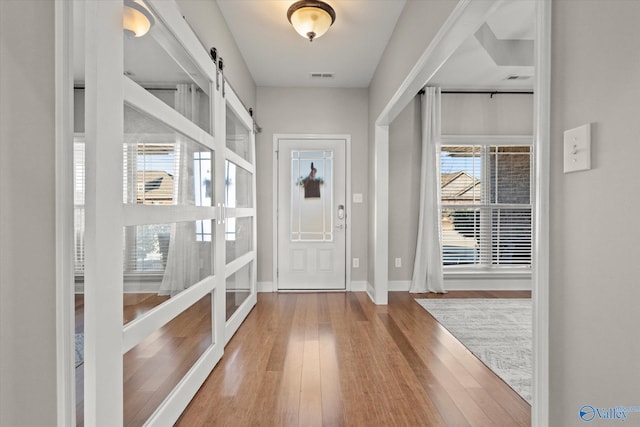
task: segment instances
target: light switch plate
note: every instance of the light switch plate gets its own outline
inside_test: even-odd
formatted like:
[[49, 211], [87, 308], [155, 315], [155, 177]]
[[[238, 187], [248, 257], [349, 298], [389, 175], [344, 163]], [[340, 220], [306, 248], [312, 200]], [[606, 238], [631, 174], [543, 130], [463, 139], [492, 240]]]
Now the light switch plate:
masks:
[[353, 196], [353, 203], [362, 203], [363, 201], [363, 195], [360, 193], [354, 193]]
[[566, 173], [591, 169], [591, 125], [590, 123], [564, 132], [564, 173]]

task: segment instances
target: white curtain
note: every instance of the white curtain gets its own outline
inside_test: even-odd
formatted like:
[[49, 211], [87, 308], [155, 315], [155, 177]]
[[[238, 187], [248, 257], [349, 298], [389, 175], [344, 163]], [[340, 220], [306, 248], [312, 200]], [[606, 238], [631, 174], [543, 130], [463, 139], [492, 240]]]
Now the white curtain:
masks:
[[442, 258], [441, 220], [439, 205], [440, 197], [440, 163], [439, 159], [440, 117], [440, 88], [427, 87], [421, 97], [421, 143], [422, 147], [421, 168], [421, 188], [419, 222], [415, 260], [410, 292], [415, 293], [433, 292], [440, 293], [445, 293], [443, 277]]
[[[174, 296], [200, 280], [200, 258], [199, 247], [196, 241], [196, 231], [193, 222], [181, 222], [171, 225], [170, 239], [167, 259], [162, 282], [158, 294]], [[194, 163], [193, 155], [188, 149], [186, 140], [176, 134], [176, 141], [174, 151], [175, 172], [173, 197], [178, 205], [193, 205], [195, 200]], [[195, 85], [183, 84], [178, 84], [175, 96], [175, 109], [189, 119], [197, 121], [199, 110], [199, 94]]]

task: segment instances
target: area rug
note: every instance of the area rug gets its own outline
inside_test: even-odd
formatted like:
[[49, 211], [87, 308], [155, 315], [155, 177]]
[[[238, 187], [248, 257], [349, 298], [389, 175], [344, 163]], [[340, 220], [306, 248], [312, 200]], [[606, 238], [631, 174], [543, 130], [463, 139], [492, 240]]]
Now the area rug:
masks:
[[417, 302], [488, 367], [530, 404], [532, 400], [531, 392], [532, 374], [532, 308], [530, 299], [416, 299]]
[[76, 368], [82, 364], [83, 362], [84, 340], [84, 334], [80, 333], [76, 333], [75, 336], [75, 366]]

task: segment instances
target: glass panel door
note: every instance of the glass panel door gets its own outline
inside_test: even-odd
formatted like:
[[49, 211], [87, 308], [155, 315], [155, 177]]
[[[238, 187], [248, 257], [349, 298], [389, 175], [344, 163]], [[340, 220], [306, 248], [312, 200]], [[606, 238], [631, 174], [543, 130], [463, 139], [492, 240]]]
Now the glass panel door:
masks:
[[[216, 68], [172, 1], [112, 1], [86, 0], [73, 3], [84, 16], [79, 21], [92, 31], [85, 33], [86, 45], [81, 59], [87, 72], [84, 102], [78, 103], [78, 127], [87, 133], [78, 137], [76, 165], [78, 218], [76, 222], [76, 267], [84, 279], [84, 372], [78, 376], [79, 405], [85, 406], [77, 424], [104, 425], [172, 425], [224, 352], [225, 284], [223, 210], [218, 208], [225, 200], [219, 185], [224, 182], [224, 169], [215, 162], [224, 161], [225, 140], [215, 136], [216, 123], [224, 123], [221, 92], [215, 88]], [[123, 17], [132, 12], [146, 17], [151, 24], [148, 33], [134, 38], [123, 32]], [[237, 233], [238, 242], [246, 240], [243, 233]], [[181, 393], [172, 393], [178, 385]]]
[[227, 322], [225, 336], [228, 341], [256, 302], [256, 273], [255, 269], [256, 251], [255, 191], [254, 138], [252, 119], [233, 92], [229, 90], [226, 97], [225, 142], [225, 156], [224, 205], [226, 298], [225, 317]]

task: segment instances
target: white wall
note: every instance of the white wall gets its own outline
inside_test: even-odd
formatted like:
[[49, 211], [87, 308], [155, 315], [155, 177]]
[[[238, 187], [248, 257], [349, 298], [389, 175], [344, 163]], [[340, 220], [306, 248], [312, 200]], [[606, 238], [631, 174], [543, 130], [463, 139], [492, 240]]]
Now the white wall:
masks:
[[256, 108], [256, 86], [254, 80], [234, 39], [215, 0], [176, 0], [178, 5], [186, 20], [205, 47], [208, 53], [211, 47], [217, 47], [218, 55], [224, 59], [224, 72], [227, 79], [233, 87], [239, 97], [247, 108]]
[[[640, 309], [640, 265], [638, 261], [640, 234], [638, 215], [640, 204], [635, 188], [638, 183], [638, 159], [640, 155], [640, 56], [640, 1], [579, 1], [555, 0], [553, 6], [552, 47], [551, 163], [550, 318], [550, 413], [552, 426], [577, 426], [583, 424], [578, 417], [579, 408], [586, 404], [607, 408], [613, 405], [640, 405]], [[562, 163], [563, 131], [592, 121], [592, 170], [564, 175]], [[640, 414], [629, 414], [626, 425], [640, 425]], [[604, 421], [593, 425], [612, 425], [618, 421]]]
[[368, 219], [367, 214], [368, 186], [367, 161], [368, 157], [367, 140], [368, 95], [366, 89], [300, 88], [274, 88], [258, 87], [258, 120], [263, 132], [257, 135], [257, 176], [258, 282], [272, 282], [273, 244], [273, 181], [274, 177], [272, 148], [274, 134], [289, 133], [324, 134], [351, 134], [351, 149], [352, 193], [363, 193], [364, 204], [352, 204], [352, 257], [360, 257], [360, 268], [352, 270], [352, 281], [366, 280], [367, 262]]
[[[54, 3], [31, 0], [1, 0], [0, 5], [0, 322], [0, 426], [50, 426], [56, 424], [56, 320], [55, 253], [54, 86]], [[29, 23], [29, 31], [25, 31], [25, 22]]]
[[[389, 172], [389, 280], [405, 282], [412, 279], [419, 211], [421, 154], [420, 141], [420, 102], [417, 96], [390, 125]], [[531, 135], [533, 123], [533, 96], [528, 94], [518, 95], [494, 95], [492, 99], [488, 94], [442, 94], [442, 133], [452, 135]], [[463, 288], [474, 285], [458, 278], [455, 283], [451, 280], [448, 286]], [[506, 282], [498, 283], [494, 280], [487, 285], [499, 288], [506, 286]], [[522, 286], [529, 287], [529, 281], [519, 281], [517, 285], [510, 279], [514, 286]], [[394, 260], [398, 257], [402, 258], [402, 266], [396, 269]]]
[[[369, 218], [369, 236], [375, 236], [375, 223], [373, 197], [375, 193], [374, 151], [374, 128], [375, 122], [380, 114], [425, 50], [429, 45], [457, 4], [459, 0], [434, 0], [430, 1], [416, 0], [407, 0], [389, 42], [386, 47], [372, 79], [369, 90], [369, 192], [372, 196], [368, 200]], [[375, 264], [369, 263], [367, 274], [368, 281], [373, 285]], [[369, 242], [367, 253], [370, 260], [375, 258], [373, 237]]]

